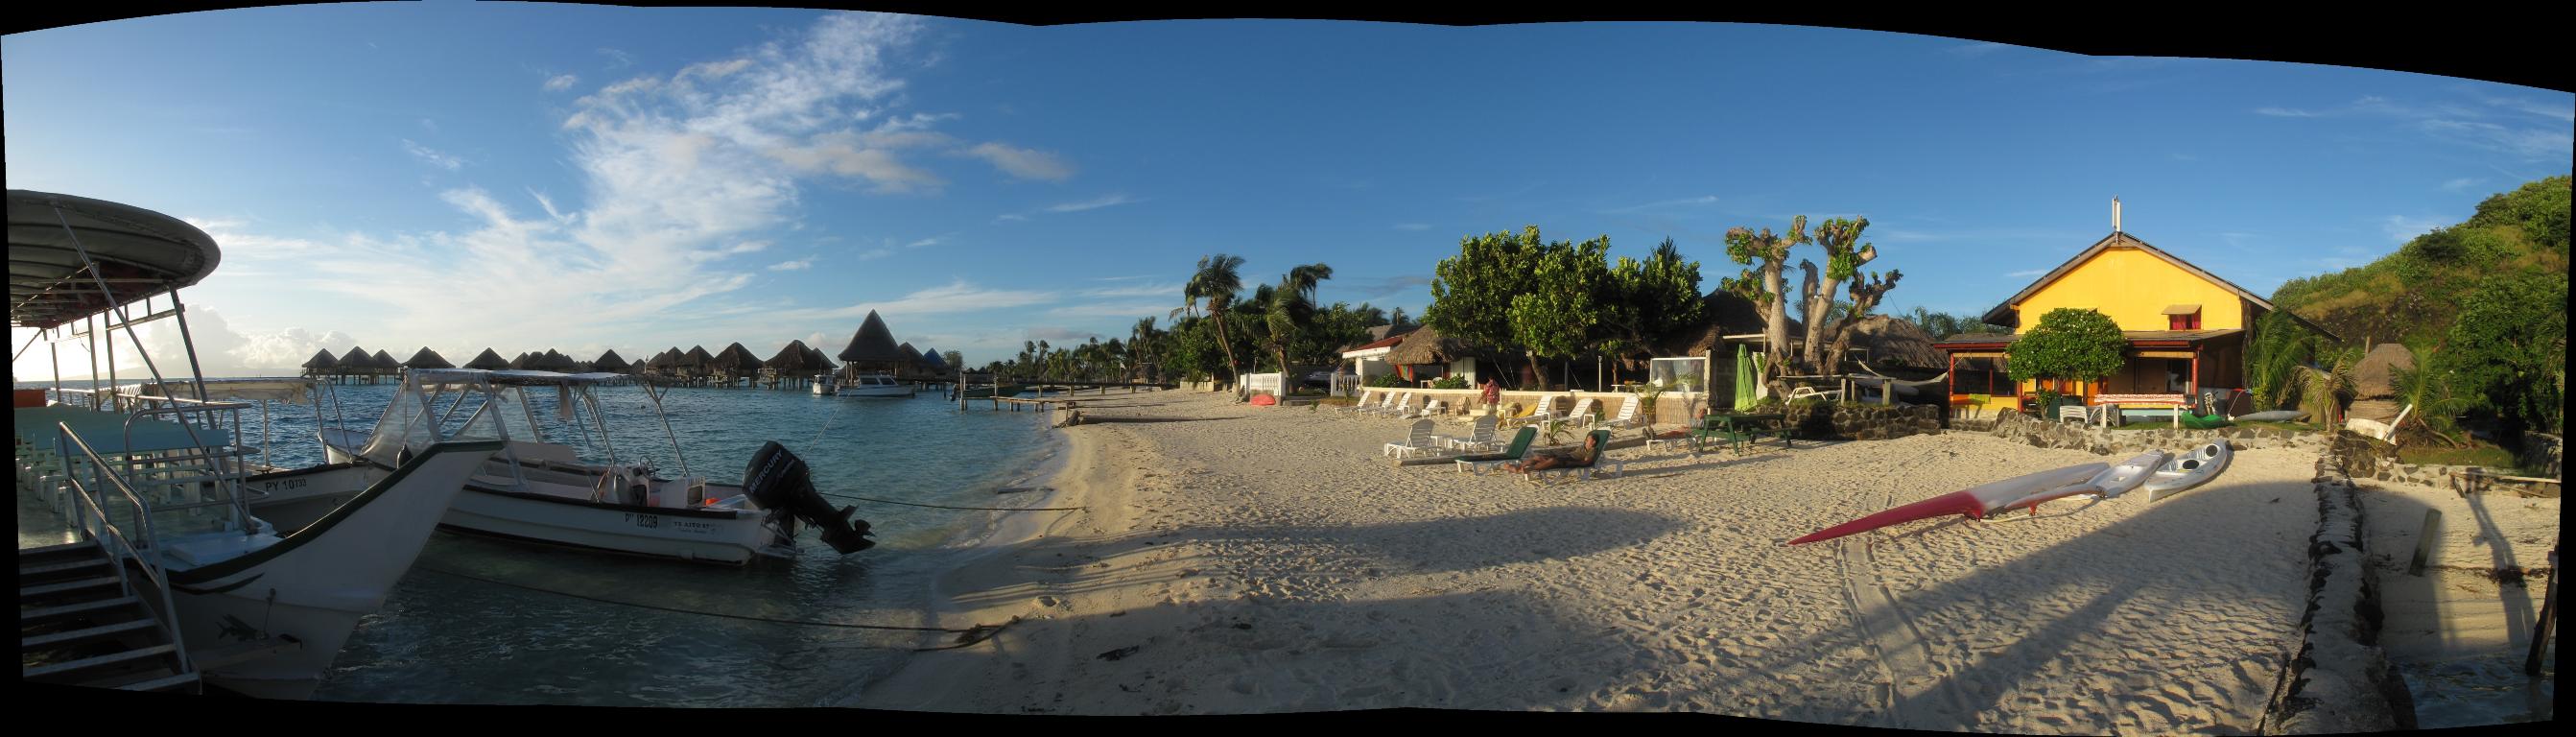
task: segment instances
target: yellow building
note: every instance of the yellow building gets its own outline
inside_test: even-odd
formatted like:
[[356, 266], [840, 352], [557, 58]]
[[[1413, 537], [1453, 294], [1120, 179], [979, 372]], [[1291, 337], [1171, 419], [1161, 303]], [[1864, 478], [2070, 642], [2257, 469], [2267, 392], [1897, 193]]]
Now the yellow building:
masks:
[[[2117, 323], [2129, 343], [2123, 370], [2099, 382], [2052, 381], [2047, 384], [2065, 396], [2087, 399], [2104, 394], [2207, 395], [2241, 387], [2248, 331], [2263, 314], [2276, 309], [2269, 301], [2117, 229], [1986, 313], [1984, 322], [2014, 328], [2014, 335], [1955, 335], [1934, 344], [1949, 357], [1952, 405], [1984, 414], [2034, 403], [2043, 381], [2011, 382], [2005, 351], [2044, 314], [2059, 308], [2094, 309]], [[2331, 333], [2292, 313], [2290, 319], [2331, 338]]]

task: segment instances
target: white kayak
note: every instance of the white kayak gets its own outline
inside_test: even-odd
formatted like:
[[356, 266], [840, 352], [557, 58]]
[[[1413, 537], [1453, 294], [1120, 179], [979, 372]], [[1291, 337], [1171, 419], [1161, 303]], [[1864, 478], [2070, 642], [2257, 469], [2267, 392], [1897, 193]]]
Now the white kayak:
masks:
[[2003, 509], [2030, 508], [2035, 515], [2038, 506], [2043, 503], [2072, 496], [2085, 495], [2112, 498], [2146, 483], [2152, 474], [2168, 462], [2172, 455], [2163, 449], [2153, 450], [2108, 468], [2078, 484], [2041, 491], [2010, 502]]
[[2223, 474], [2232, 459], [2232, 449], [2225, 441], [2204, 445], [2169, 461], [2148, 477], [2143, 486], [2147, 491], [2149, 501], [2203, 485]]
[[2289, 422], [2302, 421], [2308, 416], [2307, 412], [2295, 410], [2274, 410], [2235, 416], [2231, 419], [2237, 422]]

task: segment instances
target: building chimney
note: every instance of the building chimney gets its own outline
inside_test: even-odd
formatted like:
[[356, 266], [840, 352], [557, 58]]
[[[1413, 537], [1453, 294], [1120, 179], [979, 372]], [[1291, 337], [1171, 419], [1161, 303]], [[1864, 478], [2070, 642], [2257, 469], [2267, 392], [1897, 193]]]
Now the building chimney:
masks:
[[2118, 233], [2122, 231], [2121, 222], [2121, 207], [2119, 199], [2115, 195], [2114, 200], [2113, 212], [2114, 232]]

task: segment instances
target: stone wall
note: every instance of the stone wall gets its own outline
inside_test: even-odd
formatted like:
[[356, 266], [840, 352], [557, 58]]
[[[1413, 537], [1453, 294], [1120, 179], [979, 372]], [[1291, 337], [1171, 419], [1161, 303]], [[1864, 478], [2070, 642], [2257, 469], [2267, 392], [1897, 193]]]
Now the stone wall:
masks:
[[1786, 416], [1784, 422], [1798, 440], [1881, 440], [1920, 434], [1939, 433], [1943, 407], [1932, 405], [1884, 405], [1816, 402], [1792, 404], [1781, 410]]
[[2290, 663], [2278, 681], [2259, 732], [2266, 735], [2377, 732], [2416, 727], [2410, 694], [2377, 641], [2383, 615], [2378, 598], [2378, 585], [2364, 548], [2365, 522], [2356, 489], [2341, 458], [2352, 446], [2340, 443], [2319, 459], [2315, 484], [2320, 516], [2319, 530], [2310, 540], [2310, 591]]
[[2037, 419], [2012, 410], [2000, 414], [1988, 433], [2000, 438], [2046, 448], [2078, 449], [2104, 455], [2131, 455], [2157, 449], [2181, 451], [2207, 443], [2227, 440], [2235, 449], [2290, 448], [2326, 452], [2328, 442], [2322, 433], [2305, 433], [2273, 428], [2228, 427], [2208, 430], [2162, 427], [2143, 429], [2115, 429], [2076, 423]]
[[2351, 477], [2443, 488], [2460, 493], [2507, 493], [2529, 497], [2557, 497], [2561, 494], [2560, 485], [2505, 480], [2497, 477], [2506, 474], [2479, 466], [2405, 463], [2399, 459], [2396, 446], [2386, 442], [2352, 433], [2341, 433], [2335, 441], [2335, 452], [2344, 460]]

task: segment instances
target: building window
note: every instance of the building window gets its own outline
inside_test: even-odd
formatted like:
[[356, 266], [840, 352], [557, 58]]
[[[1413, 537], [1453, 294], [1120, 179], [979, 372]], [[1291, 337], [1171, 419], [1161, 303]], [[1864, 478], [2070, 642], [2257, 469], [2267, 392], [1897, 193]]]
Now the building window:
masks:
[[2186, 314], [2168, 314], [2169, 330], [2197, 330], [2201, 328], [2200, 314], [2196, 311]]

